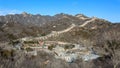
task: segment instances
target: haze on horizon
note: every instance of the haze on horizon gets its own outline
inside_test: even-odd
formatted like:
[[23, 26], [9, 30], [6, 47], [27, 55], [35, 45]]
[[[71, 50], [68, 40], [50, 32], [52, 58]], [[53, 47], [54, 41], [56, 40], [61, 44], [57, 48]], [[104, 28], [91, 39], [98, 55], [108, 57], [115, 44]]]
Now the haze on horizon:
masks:
[[50, 15], [54, 15], [60, 13], [73, 14], [71, 15], [79, 14], [83, 14], [90, 17], [93, 16], [97, 16], [95, 17], [102, 18], [108, 20], [112, 22], [120, 22], [120, 0], [36, 0], [32, 1], [28, 0], [0, 0], [0, 15], [13, 14], [17, 14], [21, 13], [25, 11], [25, 12], [33, 14]]

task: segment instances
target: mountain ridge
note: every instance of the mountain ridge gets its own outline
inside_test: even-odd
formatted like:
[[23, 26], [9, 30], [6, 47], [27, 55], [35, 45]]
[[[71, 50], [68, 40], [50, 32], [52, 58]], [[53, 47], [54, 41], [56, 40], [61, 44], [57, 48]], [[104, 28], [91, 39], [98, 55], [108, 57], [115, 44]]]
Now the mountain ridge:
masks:
[[[54, 15], [55, 16], [43, 15], [38, 14], [34, 15], [24, 12], [20, 14], [9, 15], [1, 16], [0, 17], [0, 23], [1, 29], [0, 27], [1, 31], [1, 34], [8, 36], [9, 35], [13, 36], [14, 40], [15, 39], [28, 36], [35, 36], [46, 35], [52, 32], [53, 31], [59, 31], [63, 30], [67, 28], [72, 24], [76, 24], [74, 25], [78, 26], [82, 25], [83, 26], [82, 24], [84, 24], [84, 27], [87, 28], [94, 29], [98, 27], [98, 28], [101, 27], [101, 29], [104, 25], [105, 24], [107, 25], [112, 23], [103, 19], [101, 19], [94, 17], [91, 18], [86, 16], [82, 14], [71, 15], [62, 13]], [[86, 23], [86, 24], [85, 26], [85, 22], [88, 22], [90, 23]], [[93, 19], [95, 18], [95, 20], [92, 20]], [[90, 21], [91, 19], [92, 21]]]

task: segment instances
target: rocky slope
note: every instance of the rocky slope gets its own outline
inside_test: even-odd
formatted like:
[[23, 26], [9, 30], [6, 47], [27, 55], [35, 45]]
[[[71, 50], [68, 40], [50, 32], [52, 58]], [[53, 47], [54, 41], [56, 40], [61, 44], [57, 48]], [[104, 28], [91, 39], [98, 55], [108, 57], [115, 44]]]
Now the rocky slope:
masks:
[[44, 16], [37, 14], [39, 15], [33, 15], [23, 12], [25, 13], [12, 15], [0, 16], [0, 35], [1, 37], [5, 36], [7, 38], [2, 38], [0, 39], [4, 41], [10, 38], [6, 36], [9, 36], [10, 35], [14, 37], [11, 39], [18, 38], [28, 36], [33, 36], [44, 35], [50, 33], [52, 31], [56, 31], [61, 30], [67, 28], [70, 24], [74, 22], [74, 23], [78, 23], [83, 21], [84, 20], [79, 20], [79, 19], [71, 15], [64, 14], [60, 13], [62, 14], [57, 14], [54, 16]]
[[[119, 56], [120, 48], [120, 24], [118, 23], [112, 23], [103, 19], [101, 19], [94, 17], [91, 18], [86, 16], [82, 14], [80, 14], [74, 15], [76, 16], [60, 13], [62, 14], [57, 14], [53, 16], [49, 16], [35, 15], [30, 14], [23, 12], [25, 13], [12, 15], [0, 16], [0, 57], [1, 61], [0, 64], [0, 68], [29, 68], [54, 68], [64, 68], [109, 68], [119, 68], [120, 62], [119, 64], [119, 60], [120, 54]], [[68, 63], [62, 60], [55, 59], [52, 54], [47, 53], [42, 51], [38, 52], [38, 54], [39, 55], [30, 57], [24, 54], [22, 50], [14, 50], [13, 46], [7, 42], [10, 42], [17, 39], [26, 39], [26, 37], [31, 38], [33, 41], [37, 39], [44, 41], [59, 41], [71, 43], [81, 44], [85, 46], [86, 47], [92, 47], [95, 52], [102, 57], [100, 57], [100, 58], [86, 62], [85, 62], [80, 59], [79, 59], [72, 63]], [[43, 38], [45, 39], [40, 39]], [[9, 44], [4, 44], [7, 43]]]
[[[25, 12], [21, 13], [23, 14], [8, 15], [4, 16], [0, 16], [0, 36], [4, 38], [1, 38], [0, 40], [3, 41], [1, 40], [5, 41], [11, 39], [15, 39], [28, 36], [39, 36], [43, 35], [41, 36], [51, 33], [53, 31], [58, 31], [68, 28], [73, 22], [76, 26], [80, 26], [80, 25], [93, 19], [81, 14], [78, 14], [74, 16], [66, 14], [60, 13], [62, 14], [57, 14], [53, 16], [47, 16], [49, 15], [44, 16], [37, 14], [39, 15], [35, 15], [29, 14]], [[97, 27], [97, 26], [102, 27], [101, 28], [106, 24], [110, 22], [97, 18], [95, 21], [90, 21], [92, 22], [85, 25], [85, 26], [89, 28], [93, 28], [93, 29]], [[10, 36], [13, 38], [8, 37]], [[96, 26], [94, 25], [98, 25]], [[3, 37], [4, 36], [6, 37]]]

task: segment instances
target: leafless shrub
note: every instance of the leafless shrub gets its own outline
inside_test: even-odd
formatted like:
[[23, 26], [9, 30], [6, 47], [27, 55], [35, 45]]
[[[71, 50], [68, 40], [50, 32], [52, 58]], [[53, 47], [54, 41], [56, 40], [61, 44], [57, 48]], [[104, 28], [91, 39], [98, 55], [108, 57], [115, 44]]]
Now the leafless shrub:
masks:
[[102, 36], [101, 35], [102, 40], [101, 38], [100, 43], [102, 41], [101, 45], [103, 45], [101, 49], [102, 52], [106, 52], [103, 54], [107, 53], [107, 56], [108, 54], [111, 59], [114, 66], [114, 68], [118, 68], [118, 66], [120, 63], [120, 53], [119, 55], [120, 51], [120, 32], [116, 31], [118, 30], [111, 29], [110, 31], [104, 32]]

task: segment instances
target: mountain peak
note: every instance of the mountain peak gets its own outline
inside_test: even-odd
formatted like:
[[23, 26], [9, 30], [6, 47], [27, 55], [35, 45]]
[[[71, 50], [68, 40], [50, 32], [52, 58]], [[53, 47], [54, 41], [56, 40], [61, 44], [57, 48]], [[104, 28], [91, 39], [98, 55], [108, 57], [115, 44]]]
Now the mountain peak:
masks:
[[88, 17], [82, 14], [76, 14], [75, 17], [76, 17], [83, 20], [88, 19]]
[[22, 12], [23, 13], [20, 13], [24, 15], [29, 13], [25, 12]]
[[28, 15], [28, 14], [29, 13], [25, 12], [20, 13], [25, 17]]

